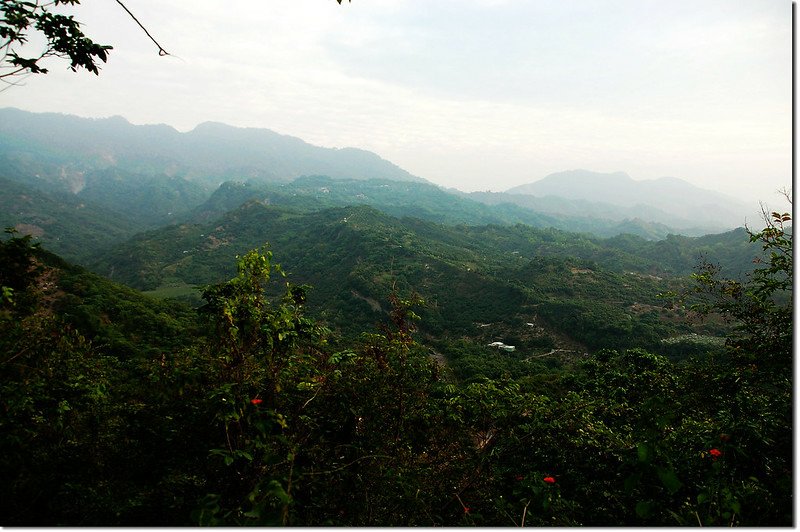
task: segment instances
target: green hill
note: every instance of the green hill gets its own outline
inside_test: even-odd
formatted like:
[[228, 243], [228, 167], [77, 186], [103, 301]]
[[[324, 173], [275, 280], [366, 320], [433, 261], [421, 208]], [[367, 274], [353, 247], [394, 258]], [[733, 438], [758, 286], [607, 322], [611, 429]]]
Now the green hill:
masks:
[[[450, 226], [413, 218], [395, 218], [367, 206], [324, 209], [310, 212], [252, 201], [213, 222], [198, 225], [184, 224], [143, 233], [103, 255], [92, 267], [111, 278], [156, 293], [198, 297], [191, 287], [219, 281], [232, 275], [232, 257], [268, 243], [293, 283], [313, 285], [308, 304], [318, 317], [346, 332], [359, 332], [381, 318], [389, 293], [395, 288], [407, 293], [417, 292], [426, 300], [421, 329], [433, 338], [469, 337], [475, 342], [503, 341], [519, 347], [520, 354], [537, 354], [563, 344], [575, 352], [640, 344], [657, 350], [664, 338], [692, 331], [656, 295], [679, 286], [698, 261], [692, 254], [702, 248], [692, 239], [671, 242], [681, 248], [672, 265], [662, 266], [658, 256], [663, 250], [642, 239], [628, 238], [622, 242], [593, 238], [551, 229], [537, 229], [526, 226]], [[711, 324], [697, 331], [718, 332]]]
[[48, 248], [72, 260], [85, 263], [102, 250], [113, 244], [122, 242], [147, 226], [128, 214], [126, 210], [113, 211], [90, 201], [84, 201], [69, 193], [59, 192], [46, 192], [0, 177], [0, 187], [4, 191], [0, 196], [0, 227], [15, 227], [19, 232], [32, 235], [39, 241], [46, 243]]
[[443, 189], [432, 184], [372, 179], [367, 180], [335, 179], [325, 176], [303, 176], [289, 183], [267, 183], [255, 181], [231, 181], [223, 183], [206, 202], [196, 208], [186, 220], [197, 222], [213, 219], [249, 200], [257, 200], [268, 204], [289, 206], [304, 210], [316, 210], [326, 207], [368, 205], [396, 217], [413, 217], [449, 225], [463, 224], [472, 226], [491, 224], [508, 225], [523, 224], [535, 227], [547, 227], [604, 237], [626, 234], [632, 234], [650, 240], [664, 239], [675, 230], [662, 224], [646, 221], [640, 218], [620, 220], [618, 216], [588, 216], [579, 212], [557, 210], [558, 198], [547, 209], [540, 205], [535, 209], [508, 196], [508, 201], [487, 202], [475, 193], [469, 195]]
[[[4, 526], [185, 526], [189, 525], [432, 526], [527, 524], [533, 526], [787, 525], [791, 523], [792, 414], [790, 300], [775, 304], [769, 296], [791, 292], [791, 235], [776, 226], [759, 236], [776, 253], [745, 288], [746, 299], [719, 307], [740, 324], [736, 337], [719, 325], [693, 326], [680, 321], [682, 310], [661, 307], [655, 291], [682, 285], [652, 259], [631, 253], [655, 244], [634, 237], [611, 241], [524, 226], [447, 226], [413, 218], [397, 219], [366, 206], [304, 211], [252, 201], [209, 224], [173, 226], [143, 233], [103, 258], [113, 275], [138, 284], [219, 280], [207, 289], [199, 315], [176, 301], [157, 301], [70, 264], [20, 238], [0, 240], [0, 393], [0, 473], [7, 487], [0, 499]], [[652, 253], [729, 244], [707, 236], [703, 241], [675, 239]], [[317, 283], [314, 290], [285, 285], [272, 259], [284, 261], [292, 281]], [[247, 252], [236, 265], [230, 255], [258, 245], [271, 239], [276, 255]], [[306, 302], [324, 322], [303, 315]], [[348, 336], [331, 335], [325, 325], [336, 325]], [[422, 308], [411, 294], [415, 290], [427, 300]], [[356, 328], [374, 318], [379, 327]], [[575, 256], [580, 249], [597, 260]], [[687, 254], [676, 253], [675, 268]]]

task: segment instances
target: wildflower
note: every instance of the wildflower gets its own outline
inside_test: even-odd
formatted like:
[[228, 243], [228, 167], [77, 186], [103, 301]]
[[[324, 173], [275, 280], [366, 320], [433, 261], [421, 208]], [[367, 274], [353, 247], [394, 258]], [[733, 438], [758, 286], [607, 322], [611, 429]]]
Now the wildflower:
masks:
[[713, 448], [708, 451], [711, 456], [713, 460], [717, 460], [723, 453], [719, 450], [715, 448]]
[[259, 398], [255, 398], [250, 401], [253, 405], [257, 405], [263, 402], [263, 400]]
[[470, 512], [470, 508], [465, 506], [463, 507], [464, 511], [464, 514], [469, 514]]
[[556, 479], [554, 477], [550, 476], [547, 476], [543, 478], [543, 480], [545, 483], [552, 484], [556, 483]]

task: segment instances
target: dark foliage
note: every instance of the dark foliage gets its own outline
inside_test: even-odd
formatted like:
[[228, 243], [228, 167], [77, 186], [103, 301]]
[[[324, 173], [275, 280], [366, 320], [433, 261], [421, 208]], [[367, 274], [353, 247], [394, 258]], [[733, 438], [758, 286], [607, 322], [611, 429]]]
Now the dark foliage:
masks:
[[[153, 525], [522, 526], [789, 526], [792, 522], [792, 423], [789, 337], [780, 328], [791, 279], [791, 239], [782, 214], [766, 232], [753, 234], [770, 250], [769, 259], [732, 295], [726, 280], [710, 286], [722, 300], [705, 308], [745, 319], [725, 347], [673, 360], [638, 347], [599, 350], [554, 364], [501, 352], [469, 340], [433, 339], [429, 345], [419, 316], [430, 302], [401, 293], [414, 272], [396, 266], [377, 331], [350, 340], [339, 338], [304, 312], [314, 290], [287, 282], [268, 251], [250, 251], [239, 258], [237, 271], [229, 281], [206, 286], [200, 317], [180, 305], [152, 300], [69, 265], [15, 235], [1, 243], [0, 376], [0, 473], [6, 482], [0, 498], [3, 525], [140, 526]], [[557, 280], [604, 273], [553, 259], [523, 271], [525, 275], [546, 275], [552, 291], [568, 295], [563, 303], [546, 300], [547, 291], [535, 293], [540, 305], [564, 316], [586, 316], [612, 329], [586, 343], [635, 335], [636, 325], [613, 317], [604, 306], [580, 308], [576, 294], [595, 289]], [[550, 349], [551, 342], [531, 329], [513, 338], [516, 343]], [[350, 213], [356, 227], [375, 213]], [[413, 248], [413, 236], [387, 232], [385, 239], [403, 238]], [[578, 317], [569, 328], [585, 327]]]

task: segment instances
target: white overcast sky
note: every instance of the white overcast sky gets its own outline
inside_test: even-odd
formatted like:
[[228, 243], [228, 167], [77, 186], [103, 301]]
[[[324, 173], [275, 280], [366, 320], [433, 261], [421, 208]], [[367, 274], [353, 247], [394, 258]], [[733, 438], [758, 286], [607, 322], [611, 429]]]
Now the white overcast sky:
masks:
[[93, 39], [115, 47], [99, 77], [84, 72], [70, 73], [64, 63], [50, 62], [51, 74], [26, 78], [25, 85], [0, 92], [0, 106], [99, 117], [122, 115], [134, 124], [165, 123], [185, 132], [206, 121], [267, 128], [327, 147], [353, 146], [369, 150], [434, 183], [463, 190], [502, 190], [539, 179], [552, 172], [581, 168], [604, 172], [625, 171], [636, 180], [672, 176], [752, 201], [778, 202], [775, 190], [791, 186], [792, 113], [791, 38], [792, 4], [787, 0], [357, 0], [339, 5], [333, 0], [126, 0], [126, 4], [173, 57], [159, 57], [156, 48], [114, 0], [87, 0], [71, 10]]

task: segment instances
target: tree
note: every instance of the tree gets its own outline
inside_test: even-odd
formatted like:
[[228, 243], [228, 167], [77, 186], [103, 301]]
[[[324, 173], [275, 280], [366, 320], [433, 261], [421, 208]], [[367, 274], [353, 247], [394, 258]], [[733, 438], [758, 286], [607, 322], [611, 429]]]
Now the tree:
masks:
[[[95, 74], [99, 73], [98, 62], [107, 62], [108, 52], [113, 48], [109, 45], [98, 44], [85, 35], [73, 16], [55, 12], [54, 8], [63, 5], [73, 6], [79, 4], [79, 0], [54, 0], [50, 2], [11, 0], [0, 0], [3, 16], [0, 20], [0, 48], [2, 52], [2, 64], [0, 68], [0, 79], [11, 84], [7, 78], [26, 73], [34, 74], [47, 73], [48, 69], [43, 67], [41, 62], [48, 57], [67, 58], [70, 62], [70, 69], [76, 72], [78, 68], [83, 68]], [[32, 29], [46, 39], [44, 50], [37, 53], [22, 55], [19, 47], [27, 43]]]
[[[105, 63], [112, 46], [97, 43], [83, 33], [80, 22], [76, 21], [73, 16], [56, 12], [57, 7], [67, 5], [73, 7], [80, 4], [80, 0], [53, 0], [49, 2], [38, 0], [0, 0], [0, 9], [4, 17], [0, 20], [0, 49], [2, 53], [0, 60], [0, 80], [10, 85], [17, 85], [9, 79], [16, 76], [34, 74], [46, 74], [49, 70], [42, 66], [42, 61], [51, 56], [70, 60], [70, 70], [76, 71], [80, 68], [99, 75], [99, 61]], [[27, 44], [32, 29], [47, 41], [43, 49], [35, 53], [22, 56], [20, 47]], [[116, 0], [158, 48], [160, 56], [170, 55], [153, 37], [146, 28], [120, 0]]]
[[[720, 278], [720, 268], [711, 264], [703, 264], [694, 276], [697, 283], [695, 293], [701, 296], [701, 302], [693, 307], [704, 314], [715, 312], [734, 322], [736, 326], [734, 335], [729, 338], [728, 343], [736, 352], [755, 355], [760, 363], [770, 363], [784, 368], [791, 365], [793, 323], [792, 314], [793, 271], [792, 250], [793, 233], [790, 213], [768, 212], [764, 209], [765, 228], [758, 232], [748, 231], [751, 242], [760, 242], [765, 255], [754, 260], [758, 265], [746, 281]], [[791, 196], [786, 192], [787, 199], [791, 205]]]
[[[712, 382], [700, 378], [707, 388], [720, 390], [718, 398], [708, 398], [707, 402], [720, 405], [715, 415], [720, 422], [725, 438], [735, 438], [736, 445], [731, 447], [732, 454], [736, 452], [738, 484], [732, 484], [728, 494], [735, 495], [727, 510], [723, 509], [719, 515], [727, 520], [726, 513], [737, 512], [740, 500], [742, 508], [751, 508], [749, 521], [767, 524], [783, 523], [790, 519], [793, 416], [792, 364], [793, 308], [792, 303], [793, 281], [793, 232], [790, 213], [770, 212], [763, 208], [766, 227], [758, 232], [748, 231], [751, 242], [761, 244], [764, 254], [753, 261], [758, 265], [745, 281], [721, 278], [719, 268], [706, 264], [695, 274], [696, 292], [703, 299], [693, 307], [703, 313], [717, 312], [736, 325], [727, 342], [729, 359], [717, 367], [710, 366]], [[791, 205], [791, 196], [788, 192], [784, 194]]]
[[26, 315], [35, 302], [35, 296], [30, 288], [35, 282], [36, 277], [40, 272], [40, 266], [36, 264], [34, 256], [39, 244], [32, 244], [32, 237], [28, 235], [17, 237], [17, 230], [8, 227], [4, 232], [12, 237], [5, 241], [0, 241], [0, 262], [3, 266], [0, 270], [0, 319], [7, 313], [13, 313], [18, 317]]
[[[80, 0], [0, 0], [0, 52], [0, 80], [10, 85], [17, 85], [9, 79], [17, 76], [33, 74], [46, 74], [49, 70], [42, 66], [42, 61], [51, 56], [70, 60], [70, 70], [76, 71], [80, 68], [99, 75], [99, 62], [107, 62], [109, 52], [113, 47], [109, 45], [96, 43], [82, 32], [80, 22], [76, 21], [73, 16], [55, 12], [57, 7], [67, 5], [73, 7], [80, 4]], [[45, 48], [35, 53], [21, 55], [20, 47], [27, 44], [32, 29], [46, 40]], [[147, 29], [125, 5], [122, 1], [116, 0], [158, 48], [160, 56], [170, 55], [153, 37]], [[343, 0], [336, 0], [340, 5]]]

